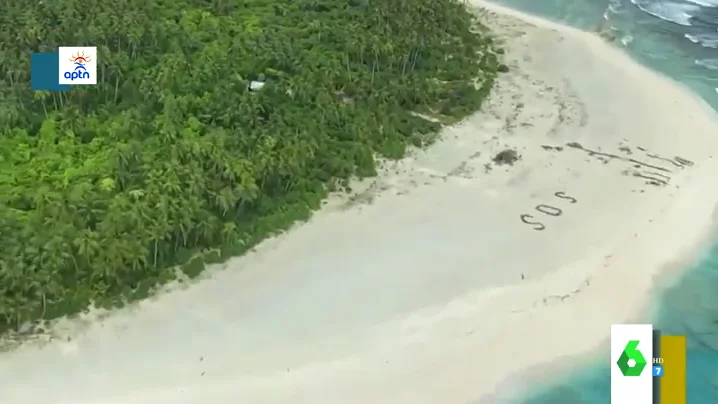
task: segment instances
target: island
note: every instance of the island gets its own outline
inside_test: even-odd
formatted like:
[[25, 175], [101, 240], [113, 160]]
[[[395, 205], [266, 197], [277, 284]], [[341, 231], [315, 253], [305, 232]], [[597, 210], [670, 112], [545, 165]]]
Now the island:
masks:
[[[2, 71], [2, 133], [0, 143], [0, 331], [18, 331], [39, 321], [78, 313], [91, 306], [114, 307], [148, 296], [157, 286], [179, 278], [197, 276], [206, 265], [240, 255], [268, 237], [308, 218], [330, 191], [350, 190], [349, 178], [376, 175], [378, 158], [402, 158], [408, 148], [431, 144], [442, 125], [458, 121], [479, 108], [488, 95], [501, 65], [494, 44], [482, 25], [459, 2], [444, 0], [369, 1], [303, 0], [286, 3], [265, 0], [200, 2], [117, 1], [92, 7], [77, 1], [24, 3], [10, 1], [0, 29], [6, 35]], [[98, 85], [62, 92], [31, 92], [29, 86], [29, 57], [32, 52], [54, 51], [61, 45], [85, 45], [98, 47]]]

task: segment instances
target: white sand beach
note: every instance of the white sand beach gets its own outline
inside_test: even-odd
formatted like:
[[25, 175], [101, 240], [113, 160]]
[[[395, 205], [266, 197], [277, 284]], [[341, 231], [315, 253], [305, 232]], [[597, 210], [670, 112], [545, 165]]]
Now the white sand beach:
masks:
[[[581, 358], [607, 345], [611, 324], [635, 320], [645, 312], [658, 277], [677, 261], [691, 256], [710, 233], [718, 194], [718, 116], [705, 103], [674, 83], [640, 66], [596, 36], [475, 0], [471, 5], [487, 7], [481, 17], [505, 43], [508, 66], [484, 111], [443, 132], [440, 142], [399, 162], [387, 163], [383, 174], [360, 185], [364, 192], [350, 200], [335, 198], [309, 222], [206, 274], [195, 284], [91, 321], [64, 321], [56, 327], [56, 337], [50, 342], [33, 341], [0, 356], [1, 404], [459, 404], [500, 401], [492, 394], [511, 376], [539, 366], [554, 367], [558, 360]], [[496, 166], [491, 160], [498, 152], [513, 147], [522, 157], [511, 166]], [[557, 217], [536, 211], [536, 205], [549, 205], [561, 211]]]

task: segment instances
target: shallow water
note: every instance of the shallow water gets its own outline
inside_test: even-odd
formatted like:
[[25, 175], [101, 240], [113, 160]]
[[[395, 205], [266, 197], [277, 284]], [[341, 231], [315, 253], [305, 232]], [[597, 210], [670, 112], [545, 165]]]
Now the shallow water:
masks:
[[686, 84], [718, 109], [718, 0], [492, 0], [498, 3], [563, 22], [586, 30], [601, 31], [612, 30], [622, 45], [639, 61]]
[[[714, 246], [676, 283], [662, 293], [654, 325], [666, 334], [686, 335], [688, 340], [687, 363], [687, 402], [698, 404], [718, 402], [718, 332], [718, 295], [714, 292], [718, 286], [718, 246]], [[536, 404], [594, 404], [610, 402], [610, 371], [608, 365], [609, 360], [607, 352], [600, 363], [594, 363], [565, 380], [558, 380], [549, 385], [538, 386], [526, 397], [518, 399], [515, 403]]]
[[[585, 29], [595, 31], [612, 31], [619, 45], [625, 47], [629, 53], [642, 63], [687, 85], [718, 110], [718, 0], [492, 0], [498, 3]], [[688, 340], [687, 398], [689, 403], [718, 403], [718, 292], [718, 243], [694, 263], [682, 277], [664, 290], [658, 301], [653, 322], [655, 327], [667, 334], [687, 335]], [[607, 351], [602, 359], [573, 374], [567, 380], [556, 380], [548, 385], [537, 386], [531, 393], [517, 400], [518, 403], [543, 404], [602, 404], [610, 402], [610, 388], [609, 355]]]

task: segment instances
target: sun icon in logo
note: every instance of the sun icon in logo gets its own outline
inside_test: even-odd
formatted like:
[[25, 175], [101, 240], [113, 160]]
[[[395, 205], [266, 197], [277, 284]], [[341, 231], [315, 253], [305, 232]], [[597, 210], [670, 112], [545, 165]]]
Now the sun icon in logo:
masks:
[[69, 61], [74, 62], [75, 66], [76, 64], [75, 70], [82, 69], [82, 70], [86, 70], [85, 65], [85, 63], [90, 62], [91, 58], [90, 57], [85, 55], [83, 50], [83, 52], [78, 52], [77, 54], [70, 57]]

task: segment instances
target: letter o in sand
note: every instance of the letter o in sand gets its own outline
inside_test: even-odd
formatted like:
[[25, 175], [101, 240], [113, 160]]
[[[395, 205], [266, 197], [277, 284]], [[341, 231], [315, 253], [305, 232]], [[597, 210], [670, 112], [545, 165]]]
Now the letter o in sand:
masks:
[[541, 204], [543, 205], [537, 205], [535, 209], [542, 213], [552, 216], [559, 216], [562, 214], [562, 210], [558, 208], [551, 206]]

